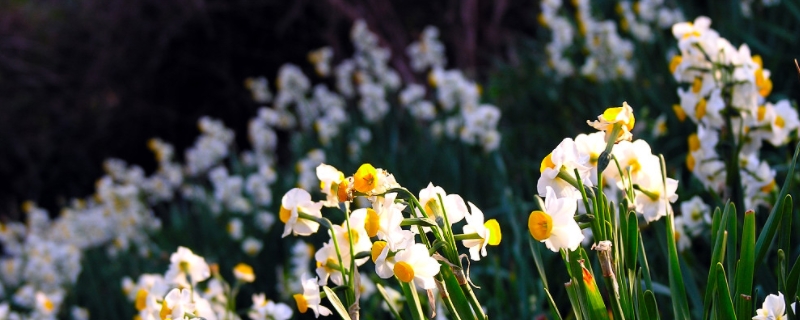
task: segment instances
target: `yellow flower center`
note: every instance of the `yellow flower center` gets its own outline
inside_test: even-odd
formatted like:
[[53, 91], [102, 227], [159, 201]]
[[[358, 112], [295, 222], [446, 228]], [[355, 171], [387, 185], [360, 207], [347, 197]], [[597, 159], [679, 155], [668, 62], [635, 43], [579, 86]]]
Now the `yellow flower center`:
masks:
[[761, 68], [763, 68], [763, 62], [761, 57], [759, 56], [761, 55], [755, 55], [751, 57], [753, 58], [752, 59], [755, 64], [756, 64]]
[[540, 167], [540, 173], [542, 173], [548, 168], [552, 169], [556, 169], [555, 165], [552, 161], [552, 153], [549, 153], [542, 161]]
[[373, 262], [377, 262], [376, 261], [385, 247], [388, 245], [385, 241], [375, 241], [372, 246], [371, 249], [371, 257]]
[[706, 114], [706, 112], [707, 102], [705, 98], [701, 98], [697, 104], [696, 106], [695, 113], [696, 118], [698, 121], [702, 119]]
[[254, 281], [255, 276], [252, 267], [247, 264], [243, 263], [238, 263], [234, 268], [234, 274], [238, 276], [236, 277], [246, 282], [252, 282], [253, 279]]
[[696, 77], [694, 80], [692, 87], [692, 92], [694, 93], [698, 93], [700, 92], [702, 88], [703, 82], [701, 77]]
[[547, 25], [547, 20], [544, 14], [540, 13], [537, 18], [538, 23], [542, 26], [546, 27], [548, 24]]
[[365, 193], [372, 191], [377, 185], [378, 179], [377, 171], [370, 163], [366, 163], [361, 165], [354, 176], [354, 187], [358, 192]]
[[317, 262], [317, 267], [323, 267], [326, 271], [327, 273], [331, 273], [335, 270], [332, 266], [338, 266], [338, 265], [337, 261], [332, 258], [328, 258], [325, 262], [324, 264], [320, 262]]
[[146, 299], [148, 295], [148, 291], [144, 289], [140, 289], [137, 293], [135, 300], [135, 306], [138, 312], [146, 308]]
[[379, 229], [380, 223], [380, 219], [376, 211], [371, 208], [367, 208], [367, 213], [365, 223], [365, 229], [369, 237], [375, 237]]
[[700, 141], [698, 136], [696, 133], [692, 133], [688, 138], [689, 151], [693, 152], [700, 149]]
[[763, 68], [758, 68], [755, 72], [755, 78], [756, 86], [758, 89], [759, 93], [763, 98], [769, 95], [772, 89], [773, 85], [771, 79], [764, 76]]
[[677, 104], [673, 104], [672, 108], [676, 116], [680, 122], [681, 122], [685, 121], [686, 117], [686, 113], [685, 112], [681, 106]]
[[776, 187], [776, 183], [774, 179], [770, 181], [770, 183], [762, 187], [761, 186], [761, 191], [767, 193], [768, 193], [775, 189]]
[[306, 313], [308, 309], [308, 303], [304, 295], [299, 293], [298, 294], [294, 294], [293, 297], [295, 299], [299, 313]]
[[672, 73], [674, 74], [677, 68], [682, 62], [682, 56], [678, 55], [675, 55], [671, 60], [669, 66], [670, 73]]
[[162, 300], [162, 305], [161, 310], [159, 314], [161, 319], [164, 320], [172, 313], [172, 309], [169, 308], [167, 304], [166, 300]]
[[640, 162], [639, 163], [638, 158], [633, 158], [630, 162], [629, 167], [631, 168], [631, 172], [635, 174], [641, 171], [642, 166]]
[[484, 227], [486, 227], [489, 232], [489, 236], [488, 243], [490, 245], [497, 245], [501, 242], [502, 236], [501, 230], [498, 222], [494, 219], [490, 219], [484, 223]]
[[691, 152], [687, 154], [686, 159], [686, 165], [689, 170], [689, 171], [693, 171], [695, 167], [695, 160]]
[[531, 234], [536, 241], [541, 241], [549, 238], [550, 237], [553, 225], [551, 216], [546, 213], [542, 211], [533, 211], [530, 215], [528, 221], [528, 228]]
[[358, 243], [359, 237], [358, 231], [354, 229], [350, 228], [347, 233], [345, 233], [344, 237], [346, 242], [353, 244]]
[[780, 128], [784, 128], [785, 124], [785, 120], [780, 116], [776, 116], [775, 123], [776, 126]]
[[[434, 217], [438, 215], [440, 210], [440, 208], [437, 199], [433, 198], [429, 198], [431, 199], [427, 200], [424, 206], [424, 209], [428, 216], [429, 217]], [[433, 195], [436, 196], [436, 194]]]
[[337, 189], [337, 195], [340, 202], [344, 202], [349, 200], [349, 195], [348, 190], [349, 184], [348, 180], [345, 179], [340, 182]]
[[764, 120], [765, 116], [767, 110], [765, 106], [762, 105], [757, 108], [757, 121], [761, 122], [762, 121]]
[[616, 120], [619, 114], [624, 111], [624, 107], [614, 107], [610, 108], [607, 108], [602, 115], [602, 119], [610, 123], [619, 123], [625, 126], [629, 131], [633, 129], [635, 123], [635, 119], [631, 113], [627, 122], [619, 121]]
[[414, 278], [414, 271], [410, 264], [403, 261], [396, 263], [393, 270], [398, 279], [404, 282], [411, 282]]
[[44, 309], [48, 312], [52, 312], [54, 308], [54, 304], [53, 303], [50, 299], [46, 298], [43, 304]]
[[291, 216], [292, 211], [282, 206], [280, 207], [279, 216], [280, 220], [285, 224], [286, 222], [287, 224]]

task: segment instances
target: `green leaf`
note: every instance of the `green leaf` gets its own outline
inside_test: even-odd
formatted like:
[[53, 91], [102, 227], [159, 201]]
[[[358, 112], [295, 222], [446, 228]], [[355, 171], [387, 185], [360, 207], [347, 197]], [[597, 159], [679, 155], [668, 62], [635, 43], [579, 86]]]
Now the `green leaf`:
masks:
[[395, 319], [402, 320], [402, 318], [399, 313], [395, 308], [388, 295], [384, 287], [380, 283], [376, 283], [376, 286], [381, 296], [391, 312], [395, 318]]
[[653, 292], [649, 290], [644, 292], [644, 309], [646, 312], [646, 316], [642, 319], [660, 319], [656, 302], [655, 297]]
[[[709, 272], [706, 284], [707, 284], [704, 301], [704, 314], [703, 319], [709, 319], [715, 286], [715, 282], [716, 272], [715, 265], [722, 262], [724, 258], [727, 242], [727, 233], [725, 230], [725, 225], [731, 212], [728, 208], [732, 205], [729, 202], [724, 212], [717, 225], [714, 246], [712, 252], [711, 264], [709, 268]], [[715, 214], [715, 220], [720, 216]]]
[[547, 296], [552, 318], [555, 319], [561, 320], [563, 319], [559, 312], [555, 302], [554, 301], [548, 289], [545, 288], [544, 290]]
[[752, 304], [750, 300], [753, 298], [752, 291], [755, 262], [755, 212], [749, 209], [744, 216], [744, 222], [742, 232], [741, 253], [738, 266], [736, 271], [735, 288], [736, 313], [738, 318], [745, 319], [752, 317]]
[[795, 152], [787, 173], [785, 181], [778, 196], [778, 201], [772, 209], [763, 230], [759, 235], [756, 245], [756, 261], [763, 262], [767, 252], [774, 238], [777, 231], [778, 225], [782, 220], [780, 216], [783, 214], [783, 203], [788, 195], [788, 191], [790, 190], [794, 177], [794, 172], [797, 164], [798, 156], [800, 156], [800, 143], [798, 143], [795, 149]]
[[630, 211], [627, 215], [626, 219], [620, 219], [622, 220], [626, 220], [626, 229], [623, 243], [625, 252], [624, 255], [626, 269], [635, 270], [637, 260], [639, 231], [638, 224], [638, 218], [634, 212]]
[[342, 303], [336, 294], [332, 289], [327, 286], [323, 286], [323, 289], [328, 299], [341, 318], [344, 320], [349, 320], [351, 319], [346, 307]]
[[717, 316], [717, 319], [728, 319], [733, 320], [737, 319], [731, 298], [725, 271], [722, 263], [717, 263], [716, 268], [716, 288], [717, 286], [716, 295], [716, 303], [715, 308]]

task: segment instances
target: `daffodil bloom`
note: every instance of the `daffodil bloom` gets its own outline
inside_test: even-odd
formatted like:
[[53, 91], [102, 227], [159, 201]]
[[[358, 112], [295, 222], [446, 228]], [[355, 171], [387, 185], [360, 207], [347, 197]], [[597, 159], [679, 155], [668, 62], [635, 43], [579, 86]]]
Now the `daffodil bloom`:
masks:
[[[614, 146], [611, 152], [619, 165], [618, 169], [615, 164], [608, 165], [613, 169], [604, 172], [609, 179], [616, 182], [618, 188], [624, 189], [628, 186], [639, 183], [638, 181], [644, 176], [656, 172], [660, 172], [660, 165], [659, 158], [653, 155], [649, 144], [644, 140], [639, 139], [633, 142], [623, 141]], [[620, 175], [620, 169], [624, 175], [624, 180]]]
[[[447, 215], [447, 220], [452, 225], [464, 219], [464, 214], [468, 211], [463, 198], [456, 194], [447, 195], [441, 187], [430, 184], [419, 192], [419, 202], [424, 208], [418, 208], [417, 216], [423, 217], [426, 216], [433, 219], [443, 219], [445, 211]], [[424, 210], [424, 216], [419, 210]]]
[[366, 211], [365, 229], [369, 237], [377, 237], [382, 240], [386, 241], [393, 242], [396, 236], [401, 234], [402, 229], [400, 225], [403, 219], [402, 210], [406, 208], [405, 204], [395, 203], [397, 193], [390, 193], [385, 195], [382, 201], [377, 201], [373, 203], [373, 208]]
[[303, 293], [298, 293], [293, 295], [299, 312], [301, 313], [305, 313], [310, 309], [314, 312], [317, 319], [319, 315], [326, 316], [332, 314], [330, 309], [324, 306], [320, 305], [321, 301], [320, 293], [317, 278], [308, 278], [306, 274], [304, 273], [301, 278], [303, 290]]
[[233, 268], [233, 273], [236, 279], [240, 281], [250, 283], [255, 280], [255, 275], [251, 266], [247, 264], [243, 263], [239, 263]]
[[415, 285], [423, 289], [432, 289], [436, 287], [434, 276], [439, 273], [440, 267], [439, 263], [430, 255], [427, 248], [424, 244], [417, 243], [399, 252], [395, 255], [395, 263], [393, 269], [394, 274], [398, 280], [408, 283], [413, 281]]
[[579, 153], [576, 143], [570, 138], [565, 138], [554, 150], [543, 159], [540, 168], [541, 175], [537, 183], [537, 189], [540, 196], [546, 196], [546, 190], [548, 187], [554, 190], [559, 197], [570, 197], [576, 199], [582, 198], [579, 190], [568, 181], [563, 179], [566, 177], [575, 180], [574, 171], [576, 168], [585, 187], [593, 186], [591, 179], [591, 174], [592, 168], [588, 154]]
[[316, 233], [319, 228], [319, 224], [315, 221], [299, 217], [299, 213], [307, 214], [314, 217], [321, 218], [321, 210], [322, 204], [311, 201], [311, 196], [306, 190], [295, 188], [290, 190], [283, 196], [279, 216], [280, 220], [285, 223], [284, 232], [282, 237], [285, 237], [292, 233], [296, 235], [307, 236], [311, 234]]
[[710, 226], [711, 224], [710, 208], [699, 196], [695, 196], [688, 201], [681, 202], [681, 210], [684, 222], [687, 230], [692, 236], [697, 236], [701, 234], [705, 226]]
[[486, 245], [499, 245], [502, 237], [498, 222], [494, 219], [484, 222], [484, 215], [481, 210], [476, 207], [473, 203], [469, 202], [471, 212], [464, 217], [468, 224], [463, 227], [464, 234], [469, 234], [473, 233], [478, 235], [481, 239], [475, 239], [463, 240], [462, 242], [465, 247], [469, 248], [471, 260], [478, 261], [487, 255]]
[[379, 176], [377, 171], [370, 163], [366, 163], [361, 165], [354, 176], [354, 189], [358, 192], [366, 194], [370, 193], [374, 189], [375, 189], [379, 182]]
[[789, 139], [791, 132], [796, 131], [800, 125], [800, 121], [798, 118], [798, 113], [791, 105], [788, 100], [782, 100], [774, 105], [774, 116], [771, 120], [771, 134], [767, 140], [774, 146], [780, 146], [786, 143]]
[[[635, 118], [633, 114], [633, 109], [625, 101], [621, 107], [615, 107], [606, 109], [603, 114], [599, 115], [597, 121], [587, 121], [587, 124], [598, 130], [606, 132], [605, 140], [607, 141], [613, 138], [615, 142], [626, 140], [630, 141], [632, 138], [631, 130], [633, 129], [635, 122]], [[614, 125], [620, 125], [620, 131], [617, 137], [611, 137]]]
[[637, 212], [642, 213], [645, 219], [649, 222], [655, 221], [668, 214], [672, 209], [670, 203], [674, 203], [678, 198], [676, 192], [678, 185], [678, 181], [671, 178], [666, 178], [666, 188], [662, 182], [662, 178], [660, 172], [657, 174], [653, 174], [643, 177], [636, 186], [634, 203]]
[[[349, 222], [350, 223], [344, 222], [339, 226], [333, 226], [334, 235], [336, 236], [340, 250], [350, 252], [350, 248], [352, 247], [354, 253], [365, 252], [371, 251], [370, 250], [372, 243], [368, 234], [365, 228], [365, 223], [367, 219], [367, 213], [369, 209], [365, 208], [354, 210], [350, 215]], [[357, 266], [363, 265], [368, 259], [364, 258], [355, 261]]]
[[193, 313], [195, 310], [195, 306], [192, 300], [191, 291], [188, 289], [181, 289], [175, 288], [168, 293], [162, 302], [160, 316], [162, 320], [169, 319], [184, 319], [187, 313]]
[[36, 292], [35, 298], [36, 304], [35, 313], [41, 316], [53, 316], [58, 309], [57, 306], [51, 297], [48, 297], [45, 293], [41, 292]]
[[321, 190], [326, 196], [326, 200], [322, 202], [325, 207], [338, 207], [339, 199], [339, 188], [343, 181], [345, 181], [345, 177], [343, 173], [334, 167], [323, 163], [316, 168], [316, 174], [320, 181], [320, 186]]
[[674, 238], [677, 245], [678, 251], [682, 252], [691, 247], [691, 240], [687, 234], [686, 225], [686, 216], [678, 216], [674, 218], [674, 227], [673, 225], [674, 233]]
[[319, 278], [319, 285], [326, 285], [329, 279], [338, 286], [343, 284], [343, 276], [342, 271], [347, 272], [350, 265], [350, 255], [349, 251], [342, 247], [339, 247], [343, 265], [340, 265], [336, 249], [331, 240], [322, 246], [314, 255], [316, 262], [316, 273]]
[[[756, 315], [751, 319], [756, 320], [779, 320], [788, 319], [786, 312], [785, 300], [783, 295], [780, 291], [777, 295], [771, 294], [766, 297], [763, 303], [761, 308], [756, 311]], [[795, 308], [795, 302], [791, 306], [794, 312]]]
[[528, 228], [532, 237], [538, 241], [545, 243], [546, 247], [552, 251], [557, 252], [561, 249], [575, 250], [581, 243], [584, 238], [580, 228], [574, 219], [574, 215], [577, 209], [577, 201], [573, 198], [558, 198], [556, 193], [551, 187], [547, 187], [546, 191], [545, 206], [544, 211], [534, 211], [529, 215], [528, 224]]
[[264, 293], [254, 294], [252, 298], [253, 303], [251, 308], [248, 313], [248, 316], [253, 320], [287, 320], [292, 318], [293, 312], [290, 307], [283, 303], [276, 303], [267, 299]]
[[164, 277], [168, 283], [175, 284], [184, 287], [190, 287], [190, 283], [187, 280], [187, 275], [191, 280], [192, 287], [197, 283], [205, 280], [210, 277], [210, 270], [208, 265], [203, 257], [194, 254], [190, 249], [183, 247], [179, 247], [177, 251], [170, 256], [170, 265]]

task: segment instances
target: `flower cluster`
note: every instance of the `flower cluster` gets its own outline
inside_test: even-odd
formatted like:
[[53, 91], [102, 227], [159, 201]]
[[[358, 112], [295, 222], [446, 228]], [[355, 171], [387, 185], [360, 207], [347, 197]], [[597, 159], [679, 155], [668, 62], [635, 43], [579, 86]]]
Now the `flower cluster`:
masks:
[[[687, 117], [697, 124], [697, 132], [688, 137], [689, 150], [686, 160], [686, 165], [707, 189], [720, 194], [724, 192], [728, 176], [734, 174], [740, 177], [745, 187], [743, 196], [745, 207], [752, 208], [765, 201], [774, 188], [775, 171], [759, 157], [759, 152], [764, 141], [776, 146], [785, 145], [800, 125], [797, 112], [787, 99], [774, 104], [766, 100], [772, 89], [772, 83], [769, 70], [764, 69], [760, 56], [751, 54], [749, 47], [745, 43], [737, 49], [710, 27], [711, 21], [708, 17], [699, 17], [693, 22], [679, 23], [673, 26], [673, 33], [678, 42], [680, 54], [673, 57], [670, 63], [670, 70], [677, 81], [689, 85], [678, 89], [680, 104], [673, 107], [681, 122]], [[733, 146], [725, 149], [725, 145]]]
[[[636, 73], [636, 65], [632, 58], [634, 49], [633, 42], [621, 36], [618, 30], [618, 23], [613, 20], [599, 20], [594, 17], [590, 0], [573, 0], [574, 11], [564, 7], [561, 0], [541, 1], [541, 12], [538, 18], [539, 24], [553, 31], [551, 40], [545, 47], [548, 69], [554, 72], [557, 79], [571, 76], [575, 73], [576, 65], [572, 60], [576, 37], [581, 37], [582, 43], [580, 47], [586, 55], [585, 59], [579, 70], [582, 76], [596, 81], [605, 82], [619, 79], [632, 80]], [[621, 31], [630, 33], [636, 40], [650, 43], [653, 39], [653, 29], [664, 29], [683, 19], [681, 10], [668, 8], [662, 0], [644, 0], [633, 3], [625, 1], [618, 3], [616, 12], [620, 15], [619, 27]], [[574, 20], [569, 18], [569, 12], [574, 12]]]
[[[331, 283], [338, 287], [349, 287], [345, 295], [348, 306], [358, 303], [354, 297], [363, 296], [363, 283], [371, 281], [356, 269], [371, 261], [374, 265], [375, 274], [382, 279], [395, 278], [403, 285], [433, 291], [442, 280], [441, 267], [446, 266], [454, 268], [452, 272], [460, 272], [461, 263], [454, 245], [456, 240], [461, 240], [472, 260], [479, 260], [487, 255], [486, 245], [498, 245], [501, 240], [499, 224], [493, 219], [486, 221], [483, 213], [473, 203], [466, 203], [459, 195], [446, 193], [442, 188], [429, 184], [417, 197], [397, 183], [393, 175], [385, 170], [375, 168], [370, 164], [362, 164], [353, 176], [347, 176], [331, 165], [321, 164], [315, 170], [324, 199], [315, 202], [307, 190], [299, 188], [290, 189], [282, 198], [279, 217], [284, 224], [284, 237], [290, 235], [307, 236], [318, 232], [321, 225], [328, 229], [331, 238], [314, 252], [317, 278], [301, 276], [302, 292], [294, 295], [298, 310], [302, 313], [312, 310], [317, 316], [330, 314], [330, 310], [320, 304], [320, 287]], [[345, 221], [336, 226], [323, 216], [324, 207], [341, 209], [345, 212]], [[351, 210], [351, 204], [357, 198], [368, 199], [369, 207]], [[466, 220], [462, 235], [453, 235], [453, 225]], [[431, 243], [426, 233], [431, 233], [437, 240]]]
[[324, 83], [313, 85], [298, 66], [286, 64], [279, 71], [277, 83], [277, 93], [273, 102], [266, 78], [251, 78], [245, 81], [255, 101], [261, 104], [272, 102], [272, 107], [264, 107], [259, 112], [259, 117], [250, 123], [250, 136], [259, 138], [255, 148], [255, 156], [274, 149], [275, 129], [287, 130], [295, 128], [298, 124], [301, 131], [312, 127], [316, 131], [318, 141], [324, 146], [329, 145], [332, 140], [343, 135], [349, 139], [348, 150], [352, 159], [357, 160], [362, 146], [371, 141], [368, 128], [348, 126], [354, 122], [349, 119], [349, 101], [355, 101], [355, 108], [367, 124], [376, 124], [385, 119], [394, 102], [391, 98], [398, 96], [398, 105], [405, 109], [421, 123], [430, 123], [431, 134], [439, 138], [445, 132], [450, 139], [460, 139], [464, 144], [480, 146], [488, 153], [499, 148], [501, 137], [497, 127], [500, 117], [500, 110], [494, 106], [480, 103], [481, 90], [477, 84], [469, 80], [459, 70], [445, 70], [444, 46], [438, 39], [438, 29], [428, 26], [422, 33], [419, 40], [406, 48], [412, 67], [418, 73], [428, 72], [430, 88], [411, 82], [406, 83], [402, 92], [397, 92], [404, 84], [397, 72], [388, 64], [392, 52], [380, 45], [377, 35], [369, 31], [365, 22], [357, 21], [350, 32], [355, 51], [352, 57], [343, 60], [332, 67], [333, 51], [328, 46], [311, 52], [309, 58], [319, 76], [325, 79], [332, 77], [336, 90], [331, 89]]
[[619, 194], [630, 203], [635, 211], [642, 214], [648, 222], [657, 220], [672, 211], [671, 204], [677, 200], [676, 192], [678, 184], [676, 180], [669, 178], [662, 179], [661, 163], [659, 157], [653, 154], [648, 143], [643, 140], [632, 141], [630, 130], [634, 128], [635, 119], [632, 109], [625, 101], [622, 107], [609, 108], [594, 121], [588, 121], [589, 125], [601, 131], [589, 134], [580, 134], [575, 139], [566, 138], [549, 154], [542, 160], [540, 170], [541, 175], [537, 184], [539, 196], [545, 197], [544, 209], [531, 212], [528, 222], [529, 230], [534, 239], [543, 242], [553, 251], [561, 249], [575, 250], [585, 238], [574, 219], [580, 199], [586, 199], [586, 194], [598, 189], [590, 188], [596, 186], [601, 190], [605, 189], [607, 197], [618, 200]]
[[[200, 317], [208, 320], [221, 319], [240, 319], [233, 307], [233, 303], [240, 286], [255, 281], [256, 276], [249, 265], [242, 263], [237, 264], [232, 271], [235, 282], [232, 286], [221, 276], [216, 265], [209, 265], [204, 258], [195, 254], [188, 248], [180, 247], [170, 257], [170, 264], [165, 274], [141, 274], [135, 282], [127, 277], [122, 280], [123, 290], [130, 301], [134, 303], [139, 319], [192, 319]], [[252, 295], [253, 304], [247, 313], [252, 320], [280, 319], [291, 319], [293, 312], [286, 304], [268, 301], [263, 293]]]

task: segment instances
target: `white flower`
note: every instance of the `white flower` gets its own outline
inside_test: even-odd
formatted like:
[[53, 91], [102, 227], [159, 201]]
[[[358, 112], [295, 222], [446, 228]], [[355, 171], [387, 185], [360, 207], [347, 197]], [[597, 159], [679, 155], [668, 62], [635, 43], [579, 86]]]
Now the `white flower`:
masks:
[[590, 179], [592, 169], [590, 162], [589, 155], [579, 153], [575, 143], [571, 138], [565, 138], [554, 150], [543, 159], [540, 168], [541, 175], [537, 183], [537, 189], [540, 196], [546, 196], [548, 187], [554, 190], [559, 197], [570, 197], [576, 199], [581, 199], [580, 191], [566, 181], [558, 176], [560, 171], [574, 179], [574, 170], [577, 169], [585, 187], [594, 186]]
[[341, 183], [345, 178], [344, 174], [334, 167], [323, 163], [316, 168], [316, 174], [320, 181], [320, 187], [322, 192], [326, 195], [326, 199], [323, 203], [324, 206], [329, 207], [338, 207], [339, 201], [338, 190]]
[[170, 260], [171, 263], [165, 275], [165, 280], [170, 283], [185, 287], [190, 287], [189, 282], [187, 280], [187, 276], [190, 278], [193, 285], [197, 283], [205, 280], [210, 277], [210, 270], [208, 265], [203, 257], [194, 254], [190, 249], [183, 247], [179, 247], [177, 251], [171, 255]]
[[409, 283], [413, 281], [415, 285], [423, 289], [432, 289], [436, 287], [434, 276], [439, 273], [440, 267], [439, 263], [435, 259], [431, 257], [426, 246], [423, 244], [417, 243], [408, 248], [400, 251], [395, 256], [395, 263], [393, 269], [394, 275], [401, 281]]
[[256, 256], [262, 250], [263, 246], [263, 242], [257, 239], [248, 236], [243, 240], [242, 245], [242, 250], [250, 256]]
[[290, 307], [283, 303], [276, 303], [270, 300], [267, 300], [264, 293], [254, 294], [252, 298], [253, 303], [248, 315], [252, 320], [286, 320], [291, 319], [293, 313]]
[[711, 225], [710, 206], [703, 202], [703, 201], [699, 196], [695, 196], [688, 201], [681, 202], [681, 210], [684, 222], [687, 230], [692, 236], [698, 236], [702, 231], [705, 226]]
[[195, 310], [195, 306], [192, 301], [191, 292], [189, 289], [181, 289], [175, 288], [170, 291], [164, 299], [162, 303], [162, 309], [161, 311], [162, 319], [184, 319], [186, 313], [193, 313]]
[[574, 219], [574, 215], [577, 209], [577, 200], [570, 198], [558, 198], [554, 190], [549, 185], [546, 189], [545, 207], [543, 211], [534, 211], [529, 215], [528, 224], [528, 229], [535, 240], [545, 243], [548, 249], [557, 252], [561, 249], [576, 250], [584, 238], [580, 228]]
[[316, 217], [321, 218], [321, 210], [322, 204], [311, 201], [311, 195], [305, 190], [299, 188], [295, 188], [290, 190], [283, 196], [279, 216], [281, 221], [285, 223], [284, 233], [281, 237], [285, 237], [291, 233], [296, 235], [307, 236], [311, 234], [316, 233], [319, 228], [319, 224], [315, 221], [310, 220], [298, 217], [300, 212]]
[[482, 239], [471, 239], [462, 241], [463, 245], [469, 249], [470, 253], [470, 259], [478, 261], [487, 255], [486, 248], [487, 244], [498, 245], [501, 239], [501, 234], [499, 225], [495, 219], [484, 222], [484, 214], [473, 203], [469, 202], [472, 214], [468, 213], [465, 217], [467, 224], [463, 228], [464, 234], [476, 233]]
[[676, 193], [678, 185], [678, 181], [670, 178], [666, 178], [666, 187], [662, 182], [662, 176], [653, 174], [646, 176], [638, 182], [639, 189], [635, 190], [635, 198], [634, 200], [636, 211], [642, 213], [645, 219], [649, 222], [655, 221], [666, 215], [672, 211], [670, 203], [674, 203], [678, 197]]
[[[751, 319], [756, 320], [781, 320], [787, 318], [786, 310], [785, 301], [783, 294], [779, 291], [778, 295], [771, 294], [766, 297], [763, 304], [761, 308], [756, 311], [756, 315]], [[792, 304], [792, 308], [794, 311], [794, 304]]]
[[315, 317], [319, 318], [319, 315], [326, 316], [332, 314], [330, 309], [324, 306], [320, 305], [321, 299], [317, 278], [307, 278], [307, 275], [304, 273], [301, 278], [303, 290], [303, 293], [298, 293], [293, 296], [297, 304], [298, 309], [300, 313], [306, 313], [310, 309], [315, 312]]

